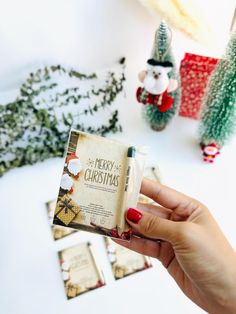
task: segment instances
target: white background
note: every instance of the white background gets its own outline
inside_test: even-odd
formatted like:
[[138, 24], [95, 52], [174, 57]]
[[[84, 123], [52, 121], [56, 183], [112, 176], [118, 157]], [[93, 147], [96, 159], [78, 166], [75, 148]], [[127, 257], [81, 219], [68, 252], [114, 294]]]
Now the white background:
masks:
[[[135, 99], [135, 90], [138, 85], [137, 74], [144, 66], [150, 52], [155, 30], [159, 23], [159, 18], [150, 14], [135, 0], [68, 0], [14, 1], [0, 1], [0, 84], [1, 102], [6, 101], [12, 90], [17, 89], [27, 68], [45, 61], [60, 62], [76, 66], [82, 69], [96, 69], [111, 65], [121, 56], [127, 56], [127, 68], [126, 99], [120, 103], [120, 115], [124, 132], [113, 137], [150, 147], [148, 164], [158, 164], [165, 183], [204, 202], [208, 205], [233, 246], [236, 247], [235, 217], [235, 187], [236, 169], [235, 165], [236, 143], [235, 139], [225, 146], [214, 165], [206, 165], [201, 160], [201, 153], [197, 143], [197, 121], [176, 117], [164, 132], [158, 133], [151, 130], [143, 121], [140, 114], [140, 106]], [[160, 313], [164, 314], [181, 313], [204, 313], [182, 294], [175, 283], [157, 261], [153, 261], [154, 268], [115, 282], [113, 279], [102, 240], [99, 236], [82, 233], [75, 234], [55, 243], [51, 235], [44, 203], [57, 195], [63, 159], [54, 159], [36, 165], [10, 171], [0, 181], [1, 216], [0, 223], [0, 312], [4, 314], [33, 314], [114, 313]], [[95, 243], [108, 286], [88, 293], [69, 301], [65, 297], [57, 259], [57, 250], [88, 239]], [[178, 32], [174, 32], [173, 46], [178, 62], [182, 57], [185, 51], [203, 53], [214, 56], [219, 56], [226, 42], [233, 12], [233, 1], [208, 1], [204, 13], [215, 30], [222, 48], [209, 50], [196, 44]], [[203, 8], [207, 1], [198, 1]]]

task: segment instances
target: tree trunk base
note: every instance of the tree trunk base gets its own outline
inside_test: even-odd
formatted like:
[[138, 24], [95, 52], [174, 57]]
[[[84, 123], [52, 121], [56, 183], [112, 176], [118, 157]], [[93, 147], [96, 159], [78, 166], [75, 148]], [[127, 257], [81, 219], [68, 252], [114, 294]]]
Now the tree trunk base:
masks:
[[161, 131], [165, 129], [166, 127], [166, 125], [162, 126], [151, 125], [151, 129], [155, 131]]

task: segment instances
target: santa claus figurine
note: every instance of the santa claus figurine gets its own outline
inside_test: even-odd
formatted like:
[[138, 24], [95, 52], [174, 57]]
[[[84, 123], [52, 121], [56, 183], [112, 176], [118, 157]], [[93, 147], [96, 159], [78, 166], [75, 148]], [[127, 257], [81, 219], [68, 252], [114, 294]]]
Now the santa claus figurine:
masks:
[[215, 144], [216, 143], [212, 143], [207, 145], [201, 144], [201, 148], [203, 153], [203, 159], [204, 161], [209, 163], [213, 163], [215, 158], [219, 153], [220, 155], [220, 147]]
[[178, 86], [177, 80], [169, 79], [168, 74], [172, 69], [173, 65], [170, 61], [157, 61], [154, 59], [149, 59], [147, 62], [147, 70], [143, 71], [139, 73], [139, 80], [143, 83], [143, 87], [138, 87], [136, 94], [137, 100], [145, 105], [149, 105], [158, 106], [159, 112], [165, 112], [170, 109], [173, 103], [173, 98], [167, 93], [174, 91]]

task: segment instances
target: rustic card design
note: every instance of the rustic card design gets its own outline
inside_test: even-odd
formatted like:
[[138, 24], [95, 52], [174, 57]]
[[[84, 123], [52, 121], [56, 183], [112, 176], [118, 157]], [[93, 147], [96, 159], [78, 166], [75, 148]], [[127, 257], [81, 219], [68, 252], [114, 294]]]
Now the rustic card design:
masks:
[[64, 194], [57, 203], [56, 206], [55, 214], [60, 221], [67, 225], [71, 222], [80, 211], [80, 210], [76, 203], [66, 194]]
[[126, 248], [117, 244], [110, 239], [108, 238], [104, 238], [107, 251], [110, 262], [112, 267], [112, 271], [115, 279], [117, 280], [123, 278], [127, 276], [135, 273], [149, 268], [152, 267], [149, 257], [140, 254]]
[[47, 202], [46, 205], [48, 213], [49, 221], [51, 225], [52, 233], [54, 240], [58, 240], [75, 232], [77, 232], [78, 231], [71, 228], [64, 227], [62, 226], [52, 225], [53, 218], [56, 207], [56, 200], [52, 200], [54, 201]]
[[62, 276], [64, 283], [65, 292], [68, 299], [73, 298], [81, 294], [97, 288], [101, 287], [105, 285], [103, 274], [96, 263], [92, 246], [90, 243], [82, 243], [77, 245], [63, 250], [58, 253]]
[[140, 188], [145, 155], [135, 147], [126, 145], [122, 143], [101, 137], [73, 130], [72, 129], [70, 136], [65, 164], [63, 171], [54, 219], [55, 224], [97, 233], [126, 240], [130, 239], [130, 232], [129, 227], [124, 217], [125, 210], [130, 207], [135, 207], [137, 202]]

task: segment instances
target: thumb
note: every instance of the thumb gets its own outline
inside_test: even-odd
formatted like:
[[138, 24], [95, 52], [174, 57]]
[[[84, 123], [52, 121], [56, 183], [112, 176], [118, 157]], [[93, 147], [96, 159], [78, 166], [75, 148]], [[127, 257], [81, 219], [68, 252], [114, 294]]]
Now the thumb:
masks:
[[142, 212], [136, 209], [129, 208], [126, 215], [126, 218], [131, 227], [136, 231], [146, 237], [150, 238], [163, 240], [168, 242], [173, 243], [176, 236], [177, 229], [179, 222], [176, 222], [156, 216], [145, 212]]

